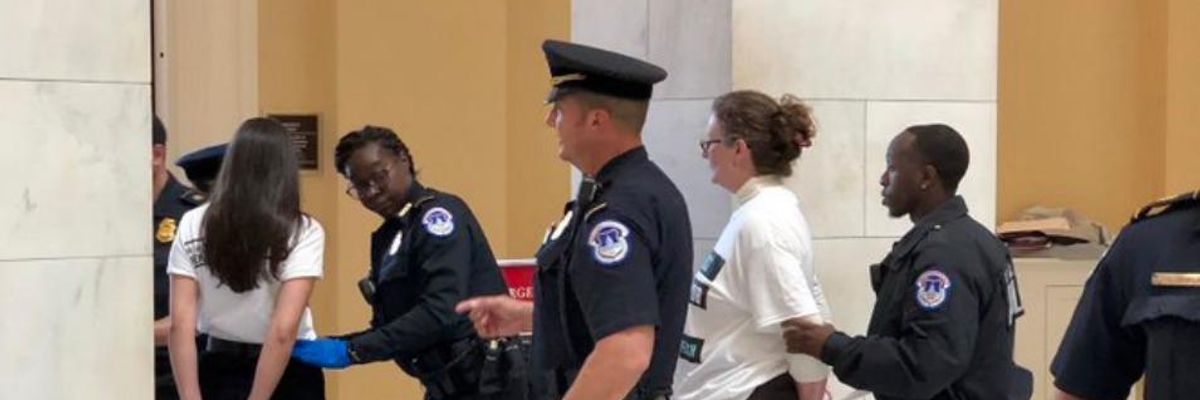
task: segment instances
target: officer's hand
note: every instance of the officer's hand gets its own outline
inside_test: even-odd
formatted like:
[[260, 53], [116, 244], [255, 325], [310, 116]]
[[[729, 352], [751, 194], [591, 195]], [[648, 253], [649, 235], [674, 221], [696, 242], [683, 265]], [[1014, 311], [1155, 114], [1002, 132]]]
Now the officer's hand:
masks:
[[529, 330], [532, 324], [532, 310], [529, 304], [504, 295], [477, 297], [463, 301], [456, 306], [456, 312], [467, 315], [472, 321], [479, 336], [485, 338], [493, 338], [516, 335]]
[[782, 335], [785, 341], [788, 353], [802, 353], [820, 359], [821, 352], [826, 341], [835, 331], [834, 326], [827, 324], [819, 324], [802, 320], [795, 319], [786, 321], [782, 325], [783, 331]]
[[346, 340], [327, 339], [307, 340], [299, 340], [296, 342], [292, 352], [292, 357], [305, 363], [322, 368], [339, 369], [345, 368], [352, 364]]

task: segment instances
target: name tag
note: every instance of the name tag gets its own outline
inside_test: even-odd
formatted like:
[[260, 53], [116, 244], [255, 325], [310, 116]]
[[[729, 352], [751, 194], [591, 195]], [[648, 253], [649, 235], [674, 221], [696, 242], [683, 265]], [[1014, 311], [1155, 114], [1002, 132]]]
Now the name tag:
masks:
[[1177, 273], [1157, 272], [1152, 275], [1152, 285], [1158, 287], [1200, 287], [1200, 273]]

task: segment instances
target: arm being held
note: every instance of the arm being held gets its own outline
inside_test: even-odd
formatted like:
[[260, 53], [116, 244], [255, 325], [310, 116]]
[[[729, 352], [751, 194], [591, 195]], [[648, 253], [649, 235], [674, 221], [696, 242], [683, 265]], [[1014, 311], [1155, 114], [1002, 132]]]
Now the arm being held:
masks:
[[[807, 354], [788, 354], [787, 359], [789, 367], [789, 373], [797, 385], [800, 400], [818, 400], [823, 399], [826, 392], [826, 382], [830, 368], [818, 359]], [[819, 313], [790, 319], [780, 325], [786, 326], [790, 325], [805, 325], [818, 327], [823, 326], [823, 320]]]

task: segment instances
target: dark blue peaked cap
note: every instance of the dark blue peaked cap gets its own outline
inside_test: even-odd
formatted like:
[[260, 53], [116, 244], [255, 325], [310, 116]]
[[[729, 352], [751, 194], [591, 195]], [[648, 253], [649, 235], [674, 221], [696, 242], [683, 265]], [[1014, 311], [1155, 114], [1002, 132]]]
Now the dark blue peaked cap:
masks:
[[197, 150], [184, 155], [175, 163], [184, 170], [189, 181], [196, 182], [214, 180], [218, 174], [223, 160], [226, 154], [228, 145], [227, 143], [222, 143]]
[[665, 70], [653, 64], [625, 55], [589, 46], [554, 40], [545, 40], [542, 46], [554, 85], [547, 101], [551, 102], [575, 89], [581, 89], [600, 94], [635, 100], [646, 100], [651, 97], [653, 85], [665, 79], [668, 75]]

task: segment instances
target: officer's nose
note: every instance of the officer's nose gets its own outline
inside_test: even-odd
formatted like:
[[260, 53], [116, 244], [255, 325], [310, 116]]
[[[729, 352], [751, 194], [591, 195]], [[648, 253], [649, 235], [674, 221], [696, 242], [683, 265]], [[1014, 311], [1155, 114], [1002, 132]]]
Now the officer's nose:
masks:
[[879, 184], [884, 187], [887, 187], [889, 183], [888, 174], [886, 170], [881, 174], [879, 181]]

